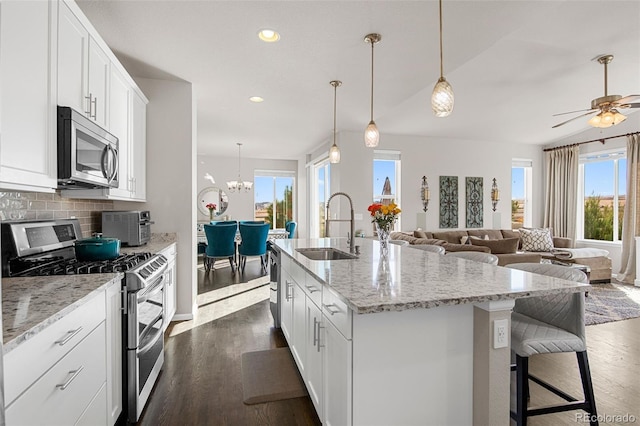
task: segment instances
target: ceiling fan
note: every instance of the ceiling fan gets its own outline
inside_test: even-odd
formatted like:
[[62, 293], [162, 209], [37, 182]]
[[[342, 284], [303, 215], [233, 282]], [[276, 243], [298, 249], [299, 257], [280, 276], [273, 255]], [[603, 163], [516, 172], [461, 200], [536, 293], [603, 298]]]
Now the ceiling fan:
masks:
[[591, 109], [554, 114], [556, 116], [586, 111], [586, 113], [575, 117], [551, 127], [556, 128], [579, 118], [599, 112], [587, 122], [593, 127], [606, 128], [620, 123], [628, 118], [619, 112], [618, 109], [635, 108], [640, 108], [640, 103], [628, 103], [640, 97], [640, 95], [630, 95], [623, 97], [619, 95], [608, 95], [607, 90], [607, 66], [613, 59], [613, 55], [604, 55], [597, 58], [597, 62], [604, 65], [604, 96], [591, 100]]

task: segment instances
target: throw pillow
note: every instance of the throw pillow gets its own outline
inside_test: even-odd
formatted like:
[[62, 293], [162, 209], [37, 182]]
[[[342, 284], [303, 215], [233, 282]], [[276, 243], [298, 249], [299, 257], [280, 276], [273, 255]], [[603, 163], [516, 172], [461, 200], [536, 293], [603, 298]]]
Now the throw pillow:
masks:
[[521, 228], [520, 231], [523, 251], [544, 252], [548, 252], [552, 251], [554, 247], [550, 228], [543, 228], [529, 229]]
[[487, 240], [471, 238], [471, 244], [490, 248], [492, 254], [499, 254], [516, 253], [518, 246], [519, 238], [509, 238], [503, 239]]
[[414, 230], [413, 232], [413, 236], [416, 238], [428, 238], [427, 233], [423, 231], [419, 230]]

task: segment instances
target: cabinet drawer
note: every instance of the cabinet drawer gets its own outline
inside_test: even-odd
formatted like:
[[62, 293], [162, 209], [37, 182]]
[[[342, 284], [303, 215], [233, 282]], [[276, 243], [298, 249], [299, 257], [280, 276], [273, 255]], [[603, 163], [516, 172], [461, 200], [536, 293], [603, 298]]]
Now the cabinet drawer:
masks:
[[347, 339], [351, 339], [352, 333], [352, 310], [348, 308], [346, 304], [329, 288], [324, 288], [322, 295], [322, 310], [324, 315]]
[[304, 290], [307, 296], [319, 307], [321, 306], [322, 302], [323, 284], [321, 283], [312, 276], [310, 274], [306, 274], [304, 282]]
[[73, 348], [105, 319], [105, 300], [104, 291], [41, 331], [35, 336], [4, 355], [5, 402], [7, 406], [59, 360]]
[[[72, 425], [77, 421], [89, 406], [106, 381], [105, 365], [106, 361], [105, 334], [105, 325], [103, 321], [97, 328], [56, 364], [41, 378], [23, 394], [7, 407], [6, 414], [6, 421], [8, 425]], [[104, 424], [106, 420], [106, 409], [100, 423]]]
[[298, 284], [303, 285], [305, 281], [305, 276], [306, 272], [302, 267], [288, 256], [283, 254], [281, 257], [281, 267], [289, 273], [290, 275]]

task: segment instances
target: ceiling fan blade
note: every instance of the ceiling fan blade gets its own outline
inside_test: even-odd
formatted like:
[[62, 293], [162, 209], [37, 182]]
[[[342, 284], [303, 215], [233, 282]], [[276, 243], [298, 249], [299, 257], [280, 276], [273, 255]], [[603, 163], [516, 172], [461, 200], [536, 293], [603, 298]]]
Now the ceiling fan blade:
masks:
[[640, 108], [640, 103], [629, 103], [631, 104], [627, 104], [619, 105], [618, 108]]
[[552, 128], [556, 128], [575, 120], [582, 117], [593, 114], [595, 112], [600, 110], [592, 110], [586, 113], [575, 117], [563, 122], [556, 125], [552, 126]]
[[629, 101], [635, 100], [636, 98], [640, 98], [640, 95], [628, 95], [616, 101], [616, 103], [621, 104], [623, 104]]
[[583, 110], [578, 110], [574, 111], [559, 113], [551, 115], [553, 116], [559, 116], [563, 115], [570, 114], [587, 111], [597, 111], [594, 109], [581, 109]]

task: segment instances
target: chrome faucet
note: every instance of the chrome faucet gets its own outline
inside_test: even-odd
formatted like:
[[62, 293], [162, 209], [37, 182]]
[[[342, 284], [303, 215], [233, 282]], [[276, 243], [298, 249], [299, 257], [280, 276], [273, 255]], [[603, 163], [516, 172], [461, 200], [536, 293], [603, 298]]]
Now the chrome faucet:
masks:
[[327, 201], [326, 207], [325, 224], [325, 237], [329, 237], [329, 222], [344, 222], [348, 219], [330, 219], [330, 215], [329, 208], [331, 200], [337, 195], [341, 195], [345, 196], [348, 200], [350, 204], [350, 219], [347, 221], [350, 221], [350, 233], [348, 236], [348, 242], [350, 250], [350, 253], [354, 253], [355, 249], [354, 220], [354, 214], [353, 203], [351, 197], [347, 194], [343, 192], [337, 192], [332, 194]]

